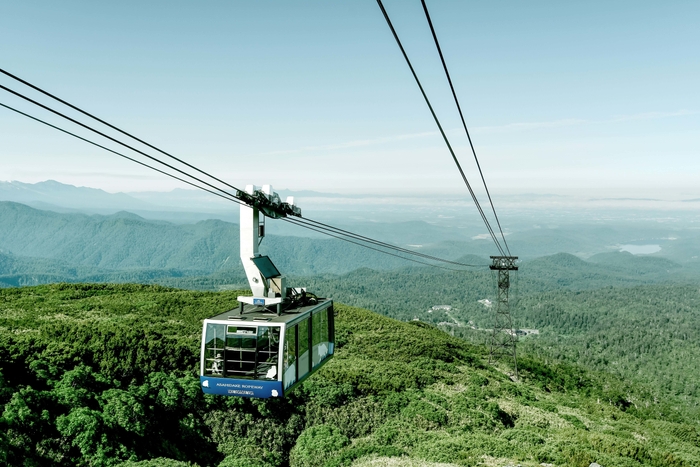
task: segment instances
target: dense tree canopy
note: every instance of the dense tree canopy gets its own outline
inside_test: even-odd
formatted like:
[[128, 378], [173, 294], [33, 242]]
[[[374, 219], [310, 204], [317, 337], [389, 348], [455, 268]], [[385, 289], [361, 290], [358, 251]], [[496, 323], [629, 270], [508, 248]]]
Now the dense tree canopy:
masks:
[[56, 285], [0, 290], [0, 426], [0, 460], [10, 465], [237, 466], [362, 466], [371, 458], [473, 465], [488, 459], [534, 466], [542, 462], [578, 466], [597, 461], [603, 465], [697, 466], [700, 459], [700, 434], [692, 419], [639, 386], [604, 373], [594, 373], [575, 365], [546, 363], [538, 357], [525, 357], [520, 360], [522, 381], [514, 382], [506, 374], [507, 367], [486, 365], [485, 350], [424, 323], [404, 323], [360, 309], [337, 305], [337, 355], [320, 372], [306, 381], [288, 399], [252, 400], [202, 395], [196, 374], [202, 319], [235, 305], [236, 292], [191, 292], [155, 286], [90, 284]]

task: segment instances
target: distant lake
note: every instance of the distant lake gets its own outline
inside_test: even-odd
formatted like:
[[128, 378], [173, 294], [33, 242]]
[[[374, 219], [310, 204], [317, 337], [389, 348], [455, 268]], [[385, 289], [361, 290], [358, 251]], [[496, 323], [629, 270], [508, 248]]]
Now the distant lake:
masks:
[[641, 245], [634, 245], [629, 244], [625, 245], [620, 245], [620, 251], [625, 251], [629, 252], [634, 255], [643, 254], [650, 254], [655, 253], [661, 250], [661, 246], [657, 244]]

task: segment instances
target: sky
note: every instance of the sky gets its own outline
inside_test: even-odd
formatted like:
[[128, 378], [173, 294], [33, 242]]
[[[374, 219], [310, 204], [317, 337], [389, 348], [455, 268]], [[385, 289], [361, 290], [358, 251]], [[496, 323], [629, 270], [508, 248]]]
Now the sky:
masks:
[[[0, 7], [0, 67], [237, 186], [271, 183], [276, 188], [342, 193], [434, 195], [468, 193], [375, 1], [148, 1], [97, 2], [71, 1], [1, 2]], [[678, 200], [700, 198], [700, 65], [699, 2], [592, 1], [582, 2], [471, 2], [427, 0], [428, 6], [487, 181], [494, 197], [523, 193]], [[0, 107], [0, 179], [32, 183], [48, 179], [115, 192], [170, 190], [184, 185]], [[384, 4], [473, 186], [479, 186], [479, 177], [419, 1], [385, 0]], [[102, 140], [0, 90], [0, 102], [91, 138]], [[0, 83], [48, 104], [48, 100], [3, 76]]]

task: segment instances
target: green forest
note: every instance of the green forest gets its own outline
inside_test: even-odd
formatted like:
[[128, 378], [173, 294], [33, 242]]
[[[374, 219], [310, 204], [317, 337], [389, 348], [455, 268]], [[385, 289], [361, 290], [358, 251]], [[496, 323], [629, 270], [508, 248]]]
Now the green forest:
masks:
[[491, 465], [555, 465], [586, 466], [595, 461], [604, 466], [694, 466], [700, 464], [700, 431], [692, 414], [657, 396], [648, 387], [606, 372], [595, 371], [529, 352], [519, 357], [520, 380], [508, 377], [508, 361], [489, 366], [485, 348], [452, 336], [425, 322], [401, 322], [363, 309], [336, 304], [337, 355], [286, 399], [260, 400], [202, 395], [197, 374], [201, 319], [235, 306], [238, 291], [204, 292], [180, 290], [161, 286], [66, 283], [0, 290], [0, 402], [3, 406], [0, 422], [0, 462], [10, 465], [43, 466], [270, 466]]
[[[0, 201], [0, 287], [34, 285], [55, 282], [114, 282], [163, 283], [188, 288], [196, 281], [196, 288], [213, 288], [220, 285], [244, 286], [246, 282], [239, 266], [239, 232], [237, 224], [212, 219], [190, 224], [181, 224], [145, 219], [129, 212], [121, 212], [108, 216], [57, 212], [35, 209], [19, 203]], [[691, 259], [698, 254], [698, 229], [621, 223], [613, 226], [588, 225], [556, 226], [549, 228], [519, 227], [508, 240], [523, 261], [524, 277], [543, 278], [555, 286], [566, 285], [568, 280], [582, 282], [584, 287], [607, 285], [606, 281], [613, 280], [617, 283], [638, 284], [700, 277], [700, 263]], [[261, 245], [261, 253], [270, 255], [280, 270], [293, 276], [343, 275], [364, 268], [374, 271], [398, 270], [411, 263], [332, 238], [275, 235], [275, 222], [270, 222], [270, 233]], [[479, 265], [488, 265], [489, 243], [460, 235], [461, 241], [447, 239], [438, 227], [424, 222], [400, 223], [367, 223], [361, 225], [358, 233], [379, 238], [402, 247], [443, 258]], [[612, 244], [650, 236], [652, 242], [663, 243], [663, 257], [636, 257], [627, 253], [611, 252]], [[571, 252], [563, 257], [556, 252]], [[306, 230], [295, 235], [307, 235]], [[658, 238], [673, 237], [673, 241]]]
[[[145, 281], [167, 277], [200, 276], [222, 271], [239, 271], [239, 225], [213, 219], [190, 224], [178, 224], [144, 219], [132, 213], [122, 212], [107, 216], [52, 212], [35, 209], [18, 203], [0, 201], [0, 280], [0, 286], [33, 285], [62, 279], [67, 282], [118, 281]], [[366, 250], [349, 243], [334, 239], [268, 235], [262, 247], [263, 251], [275, 258], [275, 264], [287, 273], [310, 275], [325, 273], [344, 273], [360, 268], [388, 269], [406, 265], [402, 259], [376, 253], [368, 255]], [[444, 245], [439, 250], [443, 255], [446, 250], [456, 250]]]
[[[514, 277], [511, 310], [516, 328], [536, 329], [540, 334], [520, 338], [520, 348], [550, 361], [561, 361], [583, 365], [593, 370], [606, 371], [637, 382], [648, 384], [657, 397], [666, 399], [700, 417], [700, 290], [696, 280], [665, 279], [658, 269], [637, 264], [604, 273], [604, 269], [567, 255], [557, 255], [528, 263]], [[337, 278], [310, 278], [307, 283], [344, 303], [368, 308], [404, 321], [416, 319], [436, 325], [447, 332], [478, 344], [487, 343], [493, 318], [492, 308], [485, 307], [479, 300], [486, 299], [495, 300], [494, 280], [489, 273], [437, 273], [416, 269], [391, 274], [369, 271], [359, 271]], [[550, 271], [545, 266], [559, 260], [572, 259], [572, 263]], [[450, 305], [451, 311], [431, 310], [433, 305]], [[657, 258], [643, 258], [647, 265]]]
[[[10, 202], [0, 204], [0, 266], [0, 464], [34, 466], [246, 466], [259, 467], [517, 465], [589, 466], [700, 465], [700, 298], [698, 262], [612, 251], [582, 257], [564, 253], [538, 257], [526, 256], [512, 277], [510, 296], [514, 327], [538, 332], [518, 338], [519, 381], [512, 378], [511, 362], [488, 363], [487, 347], [496, 293], [489, 260], [458, 242], [441, 242], [421, 251], [448, 257], [461, 250], [460, 262], [477, 265], [465, 271], [447, 271], [369, 255], [357, 247], [331, 240], [270, 236], [263, 245], [292, 284], [336, 300], [336, 357], [283, 400], [252, 400], [202, 395], [197, 376], [202, 319], [237, 306], [236, 296], [248, 285], [238, 264], [237, 225], [219, 221], [182, 225], [147, 220], [126, 212], [109, 216], [50, 213]], [[525, 246], [550, 238], [552, 248], [560, 247], [574, 228], [521, 233], [512, 240]], [[592, 249], [606, 234], [612, 239], [623, 231], [582, 230], [567, 247]]]

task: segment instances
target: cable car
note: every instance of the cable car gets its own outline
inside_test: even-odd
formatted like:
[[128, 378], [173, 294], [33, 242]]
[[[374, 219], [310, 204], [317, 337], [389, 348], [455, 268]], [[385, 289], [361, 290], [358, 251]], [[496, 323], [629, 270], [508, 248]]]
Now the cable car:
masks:
[[281, 203], [277, 194], [266, 184], [261, 192], [250, 184], [240, 196], [251, 201], [248, 205], [241, 205], [241, 257], [253, 296], [238, 296], [239, 307], [203, 320], [200, 366], [200, 382], [203, 392], [209, 394], [261, 398], [284, 397], [305, 379], [314, 373], [334, 355], [335, 338], [333, 300], [319, 298], [302, 288], [287, 288], [285, 279], [268, 256], [259, 255], [258, 247], [264, 235], [264, 224], [260, 223], [260, 211], [269, 217], [282, 217], [286, 214], [301, 215], [290, 197], [286, 203]]
[[291, 312], [278, 315], [264, 306], [246, 307], [242, 315], [239, 310], [231, 310], [205, 320], [203, 330], [201, 369], [201, 383], [204, 393], [262, 398], [286, 396], [297, 385], [327, 362], [333, 354], [334, 346], [333, 309], [331, 300], [318, 300], [318, 303], [296, 308]]

